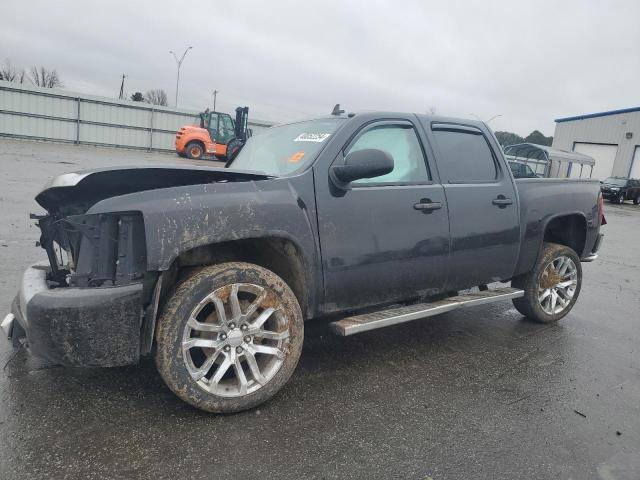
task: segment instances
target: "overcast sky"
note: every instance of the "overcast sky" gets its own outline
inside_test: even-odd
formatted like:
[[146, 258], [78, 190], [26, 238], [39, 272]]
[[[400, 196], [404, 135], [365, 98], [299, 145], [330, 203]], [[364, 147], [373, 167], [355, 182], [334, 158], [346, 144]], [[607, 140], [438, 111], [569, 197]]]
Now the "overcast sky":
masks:
[[0, 61], [9, 58], [16, 67], [42, 64], [57, 69], [67, 89], [117, 98], [121, 74], [126, 73], [126, 93], [163, 87], [174, 104], [176, 65], [168, 50], [181, 51], [193, 45], [181, 68], [179, 107], [200, 110], [213, 104], [212, 90], [218, 89], [218, 109], [231, 112], [237, 105], [249, 105], [251, 117], [281, 122], [329, 112], [335, 102], [350, 110], [389, 110], [425, 112], [433, 108], [440, 114], [487, 119], [501, 114], [489, 124], [496, 130], [509, 130], [524, 135], [537, 128], [547, 135], [553, 134], [555, 118], [640, 105], [640, 1], [443, 1], [240, 1], [138, 1], [0, 0]]

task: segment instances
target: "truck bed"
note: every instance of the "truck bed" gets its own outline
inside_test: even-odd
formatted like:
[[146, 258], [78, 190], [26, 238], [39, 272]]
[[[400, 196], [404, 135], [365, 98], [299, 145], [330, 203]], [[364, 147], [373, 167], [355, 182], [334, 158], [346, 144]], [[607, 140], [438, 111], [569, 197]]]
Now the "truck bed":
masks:
[[599, 227], [599, 222], [597, 210], [597, 201], [600, 189], [599, 181], [595, 179], [536, 178], [515, 179], [520, 205], [521, 233], [522, 238], [520, 255], [515, 274], [520, 274], [530, 270], [536, 259], [538, 251], [546, 225], [556, 217], [570, 215], [575, 218], [581, 218], [586, 224], [587, 228], [582, 251], [577, 252], [581, 258], [587, 257], [591, 251], [597, 238]]

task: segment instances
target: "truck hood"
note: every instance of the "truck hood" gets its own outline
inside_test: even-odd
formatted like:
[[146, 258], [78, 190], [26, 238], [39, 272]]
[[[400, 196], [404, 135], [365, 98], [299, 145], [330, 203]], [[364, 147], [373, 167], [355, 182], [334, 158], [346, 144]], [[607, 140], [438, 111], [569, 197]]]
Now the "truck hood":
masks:
[[57, 211], [62, 206], [73, 204], [82, 204], [86, 210], [92, 205], [107, 198], [143, 191], [174, 187], [222, 182], [242, 182], [262, 180], [273, 178], [262, 173], [236, 170], [224, 168], [189, 166], [180, 165], [172, 166], [148, 166], [113, 167], [68, 173], [53, 178], [35, 198], [38, 203], [48, 211]]

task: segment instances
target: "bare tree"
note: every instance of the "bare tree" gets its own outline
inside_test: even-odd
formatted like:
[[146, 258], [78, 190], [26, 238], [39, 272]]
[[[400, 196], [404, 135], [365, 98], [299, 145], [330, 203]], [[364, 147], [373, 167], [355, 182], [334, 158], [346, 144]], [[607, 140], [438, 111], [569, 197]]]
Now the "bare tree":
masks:
[[428, 113], [432, 115], [435, 115], [437, 111], [436, 107], [432, 106], [429, 106], [428, 109]]
[[36, 66], [32, 66], [29, 77], [30, 80], [34, 85], [47, 88], [62, 87], [63, 84], [55, 69], [50, 70], [43, 66], [38, 67]]
[[14, 67], [12, 65], [10, 61], [6, 60], [4, 65], [0, 69], [0, 80], [19, 83], [24, 83], [25, 79], [25, 73], [24, 69], [18, 70]]
[[154, 90], [149, 90], [145, 93], [144, 98], [147, 103], [150, 103], [155, 105], [166, 106], [168, 105], [166, 92], [162, 89], [152, 89]]

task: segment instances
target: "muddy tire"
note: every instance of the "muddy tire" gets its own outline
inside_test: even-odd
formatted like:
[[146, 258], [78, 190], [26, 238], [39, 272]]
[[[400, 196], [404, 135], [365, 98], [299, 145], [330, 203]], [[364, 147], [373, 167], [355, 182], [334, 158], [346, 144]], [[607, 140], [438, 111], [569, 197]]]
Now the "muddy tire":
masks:
[[513, 299], [514, 306], [521, 314], [532, 320], [544, 323], [554, 322], [562, 318], [570, 312], [579, 296], [582, 280], [582, 273], [580, 260], [576, 252], [567, 246], [551, 243], [544, 243], [538, 259], [532, 271], [513, 279], [512, 286], [524, 290], [524, 297]]
[[204, 148], [201, 143], [196, 141], [192, 141], [187, 144], [185, 148], [185, 153], [187, 158], [200, 160], [204, 157]]
[[298, 362], [302, 348], [304, 329], [302, 312], [295, 296], [287, 284], [273, 272], [251, 263], [234, 262], [201, 268], [179, 284], [166, 304], [158, 321], [156, 336], [157, 346], [155, 360], [158, 371], [171, 390], [184, 401], [202, 410], [219, 413], [237, 412], [254, 407], [268, 400], [281, 389], [291, 376]]

